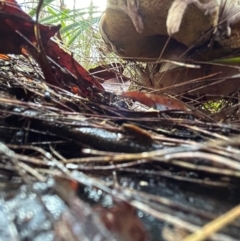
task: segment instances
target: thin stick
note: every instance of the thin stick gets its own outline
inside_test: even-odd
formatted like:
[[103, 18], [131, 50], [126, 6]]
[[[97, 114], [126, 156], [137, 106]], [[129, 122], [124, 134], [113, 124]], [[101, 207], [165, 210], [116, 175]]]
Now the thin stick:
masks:
[[181, 241], [202, 241], [208, 238], [213, 234], [235, 220], [236, 218], [240, 216], [240, 205], [238, 205], [226, 213], [217, 218], [211, 222], [207, 224], [201, 229], [198, 231], [190, 235]]

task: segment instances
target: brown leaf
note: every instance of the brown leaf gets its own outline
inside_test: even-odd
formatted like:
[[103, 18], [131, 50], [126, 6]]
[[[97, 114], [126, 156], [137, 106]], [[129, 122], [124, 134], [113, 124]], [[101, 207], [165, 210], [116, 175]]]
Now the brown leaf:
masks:
[[10, 60], [10, 57], [4, 54], [0, 54], [0, 59], [3, 60]]
[[120, 240], [129, 241], [146, 241], [147, 239], [147, 234], [140, 220], [137, 216], [135, 212], [135, 210], [132, 206], [125, 202], [118, 202], [115, 206], [109, 209], [98, 208], [97, 210], [99, 211], [101, 219], [107, 228], [114, 233], [116, 233]]
[[189, 109], [188, 107], [181, 102], [176, 99], [171, 98], [166, 96], [153, 94], [146, 93], [135, 91], [130, 91], [122, 94], [123, 97], [127, 97], [139, 102], [143, 104], [152, 108], [154, 108], [161, 111], [172, 110], [177, 110], [188, 111]]
[[[35, 49], [34, 47], [37, 43], [34, 30], [36, 23], [31, 17], [22, 11], [22, 10], [15, 0], [10, 0], [2, 3], [0, 13], [0, 53], [5, 54], [26, 54], [26, 52], [34, 57], [42, 69], [46, 82], [54, 86], [68, 90], [78, 94], [87, 95], [92, 94], [93, 87], [96, 90], [103, 90], [103, 88], [93, 77], [89, 75], [88, 71], [75, 61], [71, 55], [67, 53], [54, 42], [50, 38], [56, 34], [59, 30], [61, 26], [48, 26], [39, 24], [40, 39], [43, 49]], [[47, 56], [50, 57], [52, 61], [48, 60]], [[40, 43], [38, 43], [39, 47]]]
[[[9, 1], [6, 1], [1, 4], [0, 17], [0, 53], [7, 54], [21, 54], [21, 47], [27, 44], [26, 39], [34, 44], [36, 41], [34, 30], [35, 21], [31, 19], [31, 17], [22, 11], [19, 5], [13, 0]], [[41, 39], [44, 46], [54, 34], [60, 29], [60, 25], [56, 26], [48, 26], [40, 24], [39, 26], [41, 34]], [[21, 37], [17, 32], [21, 33]]]
[[48, 56], [52, 58], [57, 64], [63, 68], [64, 68], [71, 74], [66, 74], [61, 71], [60, 69], [56, 68], [56, 71], [58, 71], [59, 76], [62, 80], [64, 82], [72, 88], [72, 86], [77, 86], [83, 93], [87, 94], [90, 90], [87, 89], [95, 87], [98, 89], [103, 90], [103, 88], [101, 84], [93, 77], [89, 74], [87, 70], [81, 66], [78, 62], [74, 60], [72, 56], [66, 52], [61, 48], [60, 48], [58, 44], [50, 40], [45, 48], [45, 50]]
[[80, 200], [75, 194], [77, 186], [76, 182], [67, 178], [59, 176], [55, 176], [55, 188], [58, 195], [68, 204], [68, 209], [63, 214], [61, 218], [58, 222], [55, 228], [55, 233], [58, 239], [62, 241], [70, 241], [95, 240], [94, 238], [98, 237], [98, 240], [109, 241], [147, 241], [147, 233], [141, 221], [137, 216], [134, 208], [126, 202], [116, 202], [114, 206], [108, 209], [99, 205], [94, 208], [92, 208], [87, 204]]

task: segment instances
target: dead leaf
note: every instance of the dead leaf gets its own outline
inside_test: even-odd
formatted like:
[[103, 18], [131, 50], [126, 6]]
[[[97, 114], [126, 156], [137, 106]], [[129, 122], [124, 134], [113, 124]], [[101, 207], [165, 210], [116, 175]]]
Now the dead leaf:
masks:
[[136, 91], [130, 91], [122, 94], [123, 97], [127, 97], [139, 102], [143, 104], [152, 108], [154, 108], [161, 111], [171, 110], [175, 110], [188, 111], [190, 110], [186, 105], [176, 99], [161, 95], [157, 95], [153, 94], [140, 92]]
[[107, 228], [114, 233], [116, 233], [119, 238], [119, 240], [130, 241], [146, 241], [147, 239], [147, 234], [140, 220], [137, 216], [135, 212], [135, 210], [132, 206], [125, 202], [118, 202], [115, 206], [109, 209], [105, 209], [101, 207], [97, 208], [98, 213], [99, 212], [101, 219]]
[[[16, 1], [12, 0], [10, 1], [1, 2], [0, 17], [0, 23], [1, 21], [0, 28], [0, 53], [5, 54], [21, 54], [22, 44], [23, 46], [27, 45], [26, 39], [36, 45], [36, 40], [34, 32], [34, 28], [35, 22], [31, 17], [24, 12], [22, 10]], [[39, 26], [41, 33], [41, 39], [44, 46], [47, 43], [51, 37], [55, 35], [55, 33], [59, 31], [61, 25], [55, 26], [49, 26], [40, 24]], [[17, 32], [21, 33], [24, 37], [20, 36]]]
[[99, 205], [92, 208], [86, 203], [80, 200], [76, 195], [77, 182], [64, 177], [56, 176], [55, 179], [55, 187], [58, 194], [68, 205], [68, 210], [65, 211], [55, 227], [55, 233], [59, 240], [66, 241], [72, 240], [70, 241], [94, 240], [98, 236], [98, 240], [113, 241], [111, 240], [120, 241], [147, 241], [147, 233], [141, 221], [137, 216], [134, 208], [126, 202], [121, 201], [115, 203], [113, 207], [107, 209]]
[[[103, 90], [103, 87], [93, 77], [89, 75], [88, 71], [75, 61], [71, 55], [67, 53], [56, 43], [50, 39], [52, 37], [59, 32], [60, 26], [50, 26], [39, 24], [40, 39], [41, 43], [37, 43], [37, 42], [34, 30], [36, 23], [32, 18], [23, 11], [15, 0], [9, 0], [2, 3], [0, 11], [0, 54], [24, 54], [26, 57], [26, 53], [31, 55], [39, 64], [43, 72], [46, 82], [52, 85], [84, 96], [91, 95], [93, 90]], [[38, 49], [33, 46], [43, 46], [43, 49]]]

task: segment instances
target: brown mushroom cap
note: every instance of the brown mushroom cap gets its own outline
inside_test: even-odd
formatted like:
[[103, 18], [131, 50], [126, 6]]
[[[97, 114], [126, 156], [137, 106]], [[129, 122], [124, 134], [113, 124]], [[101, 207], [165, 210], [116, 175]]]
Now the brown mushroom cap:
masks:
[[[240, 33], [239, 22], [232, 27], [232, 33], [230, 38], [223, 38], [217, 43], [212, 41], [213, 35], [213, 21], [210, 15], [206, 15], [203, 11], [193, 4], [189, 5], [184, 15], [178, 32], [172, 36], [165, 49], [165, 45], [169, 37], [167, 33], [166, 22], [168, 11], [173, 1], [174, 0], [164, 1], [155, 0], [151, 1], [145, 0], [140, 0], [138, 8], [139, 8], [138, 14], [140, 15], [144, 24], [144, 28], [141, 33], [137, 32], [132, 21], [126, 12], [118, 9], [107, 8], [100, 21], [100, 32], [104, 40], [107, 44], [110, 50], [125, 59], [132, 59], [140, 61], [149, 61], [158, 59], [160, 55], [164, 58], [172, 59], [172, 56], [179, 56], [189, 48], [205, 46], [204, 50], [201, 54], [194, 55], [195, 59], [202, 59], [209, 60], [225, 56], [235, 50], [240, 48]], [[207, 47], [210, 42], [214, 44], [209, 51]], [[164, 52], [162, 53], [163, 48]]]
[[[188, 6], [181, 23], [180, 30], [169, 39], [166, 27], [166, 19], [168, 14], [168, 10], [173, 1], [145, 0], [139, 0], [139, 13], [142, 18], [145, 27], [141, 33], [137, 32], [130, 17], [123, 11], [111, 8], [107, 8], [100, 21], [100, 32], [109, 49], [121, 57], [125, 59], [147, 62], [156, 61], [161, 55], [161, 59], [185, 61], [186, 55], [182, 55], [190, 48], [194, 46], [199, 49], [191, 54], [191, 58], [195, 60], [210, 60], [225, 56], [235, 52], [240, 49], [240, 24], [239, 22], [232, 26], [232, 33], [230, 37], [223, 39], [218, 42], [212, 41], [213, 35], [213, 30], [211, 17], [204, 14], [204, 12], [192, 4]], [[171, 70], [163, 75], [155, 76], [154, 85], [155, 88], [167, 88], [186, 81], [199, 78], [219, 72], [214, 78], [225, 80], [214, 85], [209, 78], [201, 83], [197, 82], [203, 86], [200, 89], [190, 92], [194, 95], [212, 94], [227, 95], [240, 87], [240, 83], [239, 79], [231, 79], [231, 75], [238, 74], [238, 69], [228, 67], [224, 68], [220, 67], [207, 65], [200, 70], [190, 69]], [[190, 89], [193, 89], [196, 84], [193, 84], [171, 89], [172, 94], [182, 93]], [[212, 42], [211, 49], [207, 46]]]

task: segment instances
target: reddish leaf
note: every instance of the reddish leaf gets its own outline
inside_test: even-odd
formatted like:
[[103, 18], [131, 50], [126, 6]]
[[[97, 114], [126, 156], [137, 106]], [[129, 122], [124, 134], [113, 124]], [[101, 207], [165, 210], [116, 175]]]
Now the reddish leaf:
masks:
[[147, 241], [147, 233], [141, 221], [137, 216], [134, 208], [126, 202], [118, 202], [112, 207], [108, 209], [98, 206], [93, 208], [79, 199], [75, 194], [77, 185], [77, 183], [67, 178], [59, 176], [55, 178], [55, 186], [57, 193], [68, 205], [68, 210], [65, 211], [55, 228], [55, 233], [59, 240], [64, 241], [71, 240], [76, 241], [80, 241], [84, 240], [88, 241], [95, 240], [96, 236], [99, 240], [108, 241], [112, 240], [121, 241]]
[[10, 60], [10, 57], [9, 56], [4, 54], [0, 54], [0, 59], [5, 60]]
[[[63, 68], [65, 68], [71, 75], [72, 76], [68, 75], [68, 78], [69, 82], [72, 82], [72, 85], [78, 86], [82, 91], [83, 92], [89, 92], [88, 88], [96, 87], [98, 89], [103, 90], [103, 89], [102, 85], [91, 76], [89, 75], [88, 71], [84, 68], [71, 57], [73, 56], [70, 55], [61, 48], [60, 48], [58, 44], [52, 41], [49, 41], [45, 49], [46, 52], [48, 56], [52, 58], [57, 64]], [[67, 76], [62, 73], [63, 81], [64, 81], [68, 82], [66, 78]]]
[[[40, 66], [43, 72], [46, 82], [52, 85], [80, 94], [87, 95], [91, 94], [92, 89], [103, 90], [103, 87], [79, 64], [67, 53], [54, 42], [50, 38], [56, 34], [59, 30], [61, 26], [46, 26], [39, 23], [39, 30], [42, 44], [44, 49], [37, 50], [32, 46], [35, 46], [37, 41], [35, 36], [34, 29], [36, 22], [29, 16], [21, 10], [20, 6], [13, 0], [9, 0], [2, 3], [0, 11], [0, 53], [5, 54], [26, 54], [26, 51], [33, 56]], [[47, 56], [54, 60], [49, 62]]]
[[76, 86], [72, 86], [71, 88], [71, 92], [77, 95], [80, 95], [79, 88]]
[[[35, 21], [32, 20], [30, 16], [23, 12], [18, 4], [13, 0], [7, 1], [2, 3], [0, 11], [0, 53], [7, 54], [21, 54], [21, 47], [28, 44], [26, 40], [27, 39], [33, 43], [36, 43], [36, 37], [35, 39], [34, 29]], [[48, 41], [55, 33], [59, 31], [60, 26], [53, 26], [39, 25], [40, 30], [41, 34], [41, 40], [44, 46]], [[26, 39], [21, 36], [16, 32], [21, 33]]]
[[177, 100], [166, 96], [146, 93], [135, 91], [130, 91], [122, 94], [123, 97], [127, 97], [139, 102], [145, 105], [156, 109], [161, 111], [170, 110], [178, 110], [187, 111], [190, 109], [180, 101]]
[[17, 0], [4, 0], [6, 1], [1, 1], [1, 7], [0, 12], [6, 13], [19, 16], [20, 17], [24, 18], [28, 20], [31, 20], [31, 17], [29, 15], [22, 11], [21, 7], [20, 6], [16, 1]]
[[147, 234], [140, 219], [137, 216], [135, 210], [132, 206], [125, 202], [119, 202], [118, 204], [113, 207], [109, 209], [104, 209], [101, 207], [96, 209], [99, 211], [101, 219], [105, 225], [111, 232], [116, 233], [120, 240], [129, 241], [143, 241], [147, 240]]

